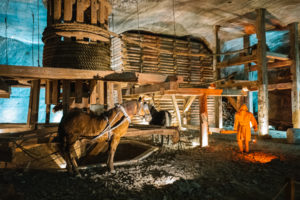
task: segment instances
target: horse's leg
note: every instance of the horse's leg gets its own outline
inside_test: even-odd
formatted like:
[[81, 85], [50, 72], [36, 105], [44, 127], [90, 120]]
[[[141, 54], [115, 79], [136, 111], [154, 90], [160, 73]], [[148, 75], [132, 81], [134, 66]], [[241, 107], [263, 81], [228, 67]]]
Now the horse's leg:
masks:
[[111, 139], [110, 143], [109, 152], [107, 163], [107, 166], [111, 172], [114, 172], [114, 166], [113, 164], [115, 152], [118, 145], [120, 141], [120, 136], [117, 136], [114, 134]]
[[73, 172], [74, 172], [78, 175], [80, 175], [78, 168], [78, 165], [76, 161], [74, 153], [75, 154], [76, 154], [75, 149], [75, 148], [74, 144], [72, 144], [70, 150], [71, 150], [72, 148], [72, 152], [70, 151], [69, 150], [68, 156], [69, 154], [69, 159], [70, 159]]

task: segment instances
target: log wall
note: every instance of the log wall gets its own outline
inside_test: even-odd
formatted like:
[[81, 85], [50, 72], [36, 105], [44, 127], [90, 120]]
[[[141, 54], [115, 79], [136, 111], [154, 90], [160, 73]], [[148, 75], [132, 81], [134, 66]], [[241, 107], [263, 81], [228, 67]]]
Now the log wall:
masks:
[[[180, 87], [200, 87], [214, 80], [213, 74], [212, 61], [212, 57], [193, 57], [176, 55], [176, 52], [187, 53], [204, 53], [211, 54], [211, 51], [202, 40], [190, 37], [176, 37], [172, 36], [155, 34], [148, 32], [129, 31], [122, 34], [126, 37], [140, 43], [139, 45], [128, 43], [124, 40], [117, 38], [112, 39], [112, 69], [118, 71], [140, 72], [147, 73], [154, 73], [172, 75], [179, 75], [184, 77], [184, 82], [180, 84]], [[173, 117], [172, 121], [174, 125], [178, 125], [173, 106], [171, 96], [163, 95], [155, 95], [154, 99], [157, 110], [169, 110]], [[199, 125], [199, 104], [196, 99], [187, 115], [188, 124]], [[209, 97], [208, 102], [209, 121], [210, 125], [214, 125], [215, 121], [214, 116], [214, 99]], [[176, 98], [182, 117], [184, 105], [188, 97], [178, 96], [177, 94]], [[158, 48], [156, 49], [151, 49], [146, 47], [145, 45], [149, 45]], [[174, 53], [167, 53], [163, 50], [167, 50]], [[135, 122], [140, 122], [137, 118]]]

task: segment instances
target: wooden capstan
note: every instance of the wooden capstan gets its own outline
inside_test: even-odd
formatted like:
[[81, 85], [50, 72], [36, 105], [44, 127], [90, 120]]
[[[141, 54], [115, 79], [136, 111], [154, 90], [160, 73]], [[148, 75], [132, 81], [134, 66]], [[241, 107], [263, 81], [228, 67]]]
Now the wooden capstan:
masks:
[[47, 5], [48, 10], [47, 15], [47, 26], [43, 34], [43, 41], [45, 44], [43, 58], [43, 66], [83, 69], [104, 70], [110, 70], [110, 36], [108, 32], [108, 17], [111, 12], [111, 4], [106, 0], [48, 0]]

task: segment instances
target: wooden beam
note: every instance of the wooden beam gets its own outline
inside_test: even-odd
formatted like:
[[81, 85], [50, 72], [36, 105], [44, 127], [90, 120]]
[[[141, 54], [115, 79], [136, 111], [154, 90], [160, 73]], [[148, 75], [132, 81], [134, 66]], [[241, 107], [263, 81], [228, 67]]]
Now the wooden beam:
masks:
[[292, 60], [291, 68], [292, 80], [292, 91], [291, 95], [292, 103], [292, 114], [293, 128], [300, 128], [300, 68], [299, 51], [298, 30], [298, 23], [291, 23], [293, 24], [289, 24], [289, 28], [290, 46], [290, 56]]
[[233, 81], [227, 82], [224, 84], [219, 84], [217, 85], [219, 89], [220, 88], [226, 88], [241, 87], [253, 87], [257, 86], [257, 81], [245, 81], [242, 80], [238, 81]]
[[208, 120], [207, 103], [207, 96], [205, 95], [201, 95], [203, 96], [199, 96], [199, 104], [200, 112], [199, 110], [200, 116], [199, 115], [200, 121], [200, 143], [201, 147], [207, 147], [209, 145], [208, 142], [208, 131], [209, 133]]
[[221, 89], [216, 89], [198, 88], [179, 88], [175, 90], [168, 90], [164, 91], [164, 94], [167, 95], [172, 95], [174, 94], [186, 96], [196, 95], [197, 96], [205, 94], [208, 96], [221, 96], [223, 90]]
[[180, 112], [177, 102], [176, 97], [175, 95], [171, 95], [173, 105], [175, 114], [176, 114], [176, 117], [178, 122], [178, 126], [180, 130], [182, 129], [182, 125]]
[[[248, 63], [244, 64], [244, 78], [245, 80], [249, 80], [249, 68], [251, 65], [251, 63]], [[248, 35], [244, 35], [243, 40], [243, 48], [249, 48], [250, 46], [250, 36]], [[247, 49], [246, 53], [245, 51], [245, 56], [249, 55], [250, 53], [250, 49]]]
[[217, 68], [223, 68], [231, 66], [239, 65], [249, 63], [258, 61], [257, 60], [256, 55], [249, 55], [247, 56], [242, 56], [235, 58], [234, 58], [230, 60], [224, 61], [217, 64]]
[[188, 98], [188, 100], [185, 104], [183, 110], [184, 114], [186, 112], [190, 109], [190, 107], [196, 98], [196, 96], [192, 96]]
[[256, 27], [258, 43], [257, 51], [257, 55], [258, 75], [258, 117], [259, 127], [258, 127], [260, 136], [261, 135], [268, 135], [269, 133], [269, 119], [268, 114], [269, 110], [268, 91], [268, 82], [267, 59], [266, 39], [265, 24], [265, 14], [266, 10], [262, 8], [256, 10], [257, 15], [256, 20]]
[[267, 51], [266, 56], [267, 58], [272, 59], [281, 60], [285, 61], [289, 60], [289, 56], [285, 54], [278, 53], [272, 52]]
[[[270, 70], [283, 67], [291, 66], [292, 64], [292, 60], [288, 60], [284, 61], [278, 61], [273, 63], [269, 63], [267, 64], [268, 68], [268, 70]], [[258, 65], [253, 65], [250, 67], [250, 71], [256, 71], [258, 69]]]
[[[63, 79], [73, 80], [79, 79], [86, 80], [97, 79], [104, 78], [109, 75], [114, 74], [118, 77], [117, 82], [128, 82], [128, 78], [125, 77], [129, 75], [127, 74], [117, 73], [113, 71], [88, 70], [75, 69], [67, 68], [42, 67], [19, 66], [7, 65], [0, 65], [0, 76], [14, 77], [16, 78], [39, 79], [65, 80]], [[134, 82], [141, 84], [146, 84], [161, 83], [167, 80], [168, 75], [149, 73], [134, 73], [133, 71], [133, 75], [137, 77]], [[183, 77], [177, 75], [177, 82], [183, 82]]]
[[27, 121], [27, 125], [29, 125], [31, 127], [35, 127], [38, 121], [38, 114], [39, 104], [40, 86], [40, 80], [33, 80], [31, 84], [30, 94], [29, 103], [28, 114]]
[[237, 102], [234, 98], [230, 97], [226, 97], [231, 105], [232, 105], [235, 110], [238, 111], [239, 109], [238, 104], [237, 106]]

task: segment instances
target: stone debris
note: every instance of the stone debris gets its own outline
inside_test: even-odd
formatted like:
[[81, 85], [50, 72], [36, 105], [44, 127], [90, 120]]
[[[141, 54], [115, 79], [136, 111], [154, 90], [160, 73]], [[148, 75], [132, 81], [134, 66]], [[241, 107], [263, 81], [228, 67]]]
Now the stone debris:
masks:
[[[268, 163], [252, 162], [246, 159], [252, 154], [242, 154], [237, 151], [237, 145], [234, 140], [224, 140], [222, 135], [214, 134], [210, 136], [210, 147], [205, 148], [196, 147], [187, 149], [166, 148], [162, 151], [157, 151], [149, 157], [135, 165], [121, 166], [117, 166], [115, 174], [108, 172], [106, 168], [93, 168], [86, 170], [81, 170], [82, 177], [73, 177], [64, 172], [53, 172], [38, 170], [28, 170], [27, 172], [16, 170], [1, 169], [0, 174], [0, 181], [12, 185], [16, 193], [26, 200], [49, 199], [61, 199], [65, 200], [82, 199], [130, 199], [134, 200], [141, 199], [161, 199], [165, 200], [182, 199], [271, 199], [279, 190], [283, 185], [286, 177], [293, 177], [297, 180], [300, 180], [300, 147], [284, 144], [277, 144], [283, 148], [284, 146], [285, 151], [279, 152], [277, 146], [270, 141], [259, 141], [255, 144], [251, 144], [250, 148], [254, 156], [272, 155], [277, 157]], [[296, 191], [296, 195], [299, 195], [300, 191]], [[264, 149], [268, 149], [266, 153]]]

